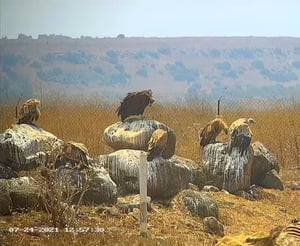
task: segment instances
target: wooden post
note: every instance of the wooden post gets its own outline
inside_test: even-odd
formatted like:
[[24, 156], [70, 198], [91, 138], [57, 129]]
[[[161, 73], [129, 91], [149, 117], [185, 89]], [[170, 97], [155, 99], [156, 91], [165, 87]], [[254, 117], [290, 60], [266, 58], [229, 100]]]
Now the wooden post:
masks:
[[220, 106], [221, 96], [218, 100], [217, 111], [217, 115], [220, 116]]
[[147, 177], [148, 165], [145, 152], [141, 152], [140, 158], [139, 173], [139, 178], [140, 198], [140, 235], [143, 237], [147, 237], [147, 189]]

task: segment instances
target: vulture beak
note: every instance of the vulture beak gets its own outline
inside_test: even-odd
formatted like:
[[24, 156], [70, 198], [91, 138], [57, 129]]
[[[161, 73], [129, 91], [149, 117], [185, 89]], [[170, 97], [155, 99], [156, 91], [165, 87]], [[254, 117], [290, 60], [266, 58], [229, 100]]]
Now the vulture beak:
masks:
[[153, 97], [152, 99], [151, 97], [149, 106], [151, 106], [154, 102], [155, 101]]

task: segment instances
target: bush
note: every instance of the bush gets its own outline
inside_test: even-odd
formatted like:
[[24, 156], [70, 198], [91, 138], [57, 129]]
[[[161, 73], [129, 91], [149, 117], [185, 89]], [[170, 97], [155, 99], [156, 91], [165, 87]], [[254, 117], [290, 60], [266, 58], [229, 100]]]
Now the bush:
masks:
[[146, 68], [144, 67], [140, 69], [135, 73], [138, 75], [142, 77], [148, 77], [148, 72]]
[[106, 52], [106, 59], [109, 63], [113, 64], [117, 64], [118, 62], [119, 55], [117, 51], [110, 50]]
[[300, 55], [300, 47], [295, 47], [294, 50], [294, 54], [299, 55]]
[[145, 52], [139, 51], [140, 52], [136, 52], [134, 55], [134, 58], [137, 59], [144, 59], [146, 56]]
[[198, 80], [200, 75], [198, 70], [196, 69], [190, 69], [186, 68], [184, 64], [180, 61], [177, 61], [175, 64], [167, 65], [166, 69], [168, 70], [176, 81], [187, 81], [189, 82]]
[[24, 56], [12, 53], [10, 53], [5, 55], [4, 54], [3, 61], [3, 65], [6, 66], [10, 66], [12, 67], [18, 65], [24, 65], [28, 63], [28, 59]]
[[232, 49], [228, 50], [228, 57], [234, 59], [252, 59], [260, 57], [264, 56], [263, 55], [263, 50], [259, 49], [245, 48], [234, 48], [236, 49]]
[[268, 69], [263, 69], [262, 71], [261, 69], [261, 74], [265, 76], [270, 80], [276, 81], [279, 82], [287, 82], [295, 80], [299, 79], [298, 78], [296, 74], [288, 70], [284, 69], [283, 69], [276, 71], [271, 70], [271, 71]]
[[124, 65], [120, 64], [116, 64], [118, 65], [115, 65], [115, 69], [121, 73], [124, 73], [125, 71]]
[[104, 73], [101, 67], [97, 66], [95, 67], [94, 67], [93, 71], [99, 74], [102, 74], [103, 76]]
[[19, 98], [21, 94], [22, 96], [28, 98], [32, 97], [33, 89], [31, 81], [26, 77], [17, 73], [16, 73], [10, 69], [7, 69], [4, 76], [3, 77], [0, 82], [0, 102], [2, 103], [10, 99], [15, 98]]
[[221, 56], [221, 51], [217, 49], [213, 49], [209, 51], [209, 56], [213, 58], [220, 58]]
[[231, 70], [231, 64], [228, 62], [224, 62], [220, 63], [218, 63], [214, 66], [218, 69], [221, 70]]
[[170, 55], [171, 53], [171, 49], [170, 48], [162, 47], [158, 49], [158, 52], [163, 55]]
[[251, 63], [252, 67], [257, 69], [261, 70], [265, 68], [264, 65], [265, 64], [261, 61], [259, 60], [255, 60], [257, 61], [254, 61]]
[[300, 61], [294, 61], [292, 64], [292, 66], [296, 68], [296, 69], [300, 69]]
[[36, 69], [41, 69], [42, 66], [41, 65], [38, 61], [33, 61], [35, 62], [32, 62], [30, 66]]
[[159, 53], [152, 51], [148, 52], [148, 53], [151, 58], [158, 59], [160, 58]]

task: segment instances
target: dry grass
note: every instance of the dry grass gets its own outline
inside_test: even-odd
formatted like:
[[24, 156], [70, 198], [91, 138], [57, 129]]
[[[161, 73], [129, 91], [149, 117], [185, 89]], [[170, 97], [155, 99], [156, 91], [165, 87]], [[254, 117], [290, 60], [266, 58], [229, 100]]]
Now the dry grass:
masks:
[[[274, 153], [280, 162], [282, 179], [287, 188], [283, 192], [269, 190], [265, 190], [264, 199], [260, 201], [250, 201], [220, 192], [214, 194], [220, 205], [220, 220], [225, 226], [226, 234], [235, 235], [240, 234], [267, 233], [276, 225], [285, 224], [292, 218], [300, 215], [300, 199], [299, 192], [290, 190], [287, 186], [293, 182], [300, 182], [300, 107], [290, 109], [274, 108], [270, 110], [261, 112], [253, 111], [227, 111], [222, 114], [228, 123], [242, 117], [252, 117], [258, 123], [251, 128], [254, 134], [254, 141], [259, 140]], [[202, 219], [192, 217], [172, 208], [163, 208], [156, 204], [154, 212], [149, 214], [149, 234], [157, 239], [148, 239], [140, 238], [138, 223], [134, 214], [125, 215], [122, 219], [113, 218], [96, 213], [96, 209], [85, 207], [81, 209], [82, 216], [78, 219], [80, 226], [94, 227], [99, 226], [104, 228], [105, 233], [41, 233], [35, 236], [24, 233], [8, 234], [7, 241], [11, 245], [138, 245], [212, 245], [217, 238], [202, 232]], [[43, 104], [41, 117], [37, 124], [65, 141], [70, 140], [84, 143], [92, 156], [109, 153], [114, 151], [105, 145], [102, 136], [104, 129], [118, 120], [115, 113], [116, 105], [112, 107], [83, 104], [68, 104], [59, 101], [56, 105]], [[177, 137], [177, 143], [176, 154], [193, 160], [200, 164], [198, 132], [208, 121], [214, 118], [215, 114], [210, 108], [203, 104], [162, 106], [157, 104], [146, 110], [145, 115], [151, 119], [155, 119], [166, 124], [175, 130]], [[1, 218], [0, 227], [18, 226], [23, 228], [27, 226], [34, 227], [50, 226], [48, 218], [43, 212], [31, 212]], [[14, 122], [15, 111], [13, 107], [1, 108], [1, 133]], [[226, 135], [220, 137], [226, 140]]]

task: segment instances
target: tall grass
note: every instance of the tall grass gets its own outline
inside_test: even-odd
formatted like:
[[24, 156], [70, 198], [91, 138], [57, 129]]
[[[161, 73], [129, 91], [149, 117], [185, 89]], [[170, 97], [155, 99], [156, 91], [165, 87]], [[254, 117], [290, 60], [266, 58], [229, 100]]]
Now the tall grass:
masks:
[[[75, 235], [68, 233], [51, 234], [42, 236], [36, 241], [45, 245], [69, 245], [72, 241], [73, 245], [93, 245], [104, 244], [133, 245], [153, 245], [164, 244], [177, 245], [194, 244], [213, 245], [216, 239], [213, 235], [208, 237], [201, 229], [202, 219], [191, 217], [171, 208], [157, 207], [156, 212], [149, 214], [149, 230], [152, 234], [162, 238], [155, 241], [138, 237], [138, 226], [134, 217], [128, 216], [121, 219], [104, 217], [96, 213], [90, 206], [85, 212], [86, 217], [80, 218], [80, 225], [94, 227], [98, 225], [105, 228], [105, 234], [79, 234]], [[41, 108], [42, 114], [37, 124], [41, 127], [66, 141], [70, 140], [84, 143], [89, 150], [91, 156], [109, 153], [113, 151], [102, 139], [102, 135], [105, 128], [119, 120], [115, 112], [118, 105], [110, 105], [103, 103], [90, 103], [74, 101], [64, 101], [59, 98], [53, 102], [44, 101]], [[257, 123], [251, 127], [253, 134], [253, 141], [259, 140], [274, 153], [280, 162], [281, 174], [285, 184], [300, 180], [299, 150], [300, 142], [300, 106], [285, 108], [276, 106], [263, 110], [227, 108], [221, 113], [228, 124], [241, 117], [253, 117]], [[234, 196], [225, 194], [221, 192], [214, 194], [220, 206], [220, 219], [226, 229], [226, 234], [249, 233], [261, 231], [266, 233], [276, 225], [287, 223], [293, 217], [300, 214], [299, 201], [299, 195], [287, 188], [284, 192], [274, 191], [268, 191], [264, 200], [255, 202], [250, 202]], [[199, 147], [198, 132], [209, 121], [215, 117], [215, 110], [207, 104], [198, 102], [187, 104], [170, 104], [166, 105], [156, 104], [146, 109], [145, 116], [162, 122], [174, 129], [177, 139], [176, 154], [191, 159], [200, 164], [201, 154]], [[17, 215], [7, 223], [11, 226], [49, 225], [48, 218], [43, 214], [33, 212], [27, 215]], [[1, 133], [15, 121], [15, 111], [14, 106], [0, 108], [1, 118]], [[25, 245], [33, 239], [17, 234], [10, 238], [11, 243], [17, 245]], [[220, 139], [227, 141], [227, 136], [221, 135]]]
[[[53, 102], [43, 102], [41, 110], [42, 114], [37, 124], [58, 137], [66, 141], [70, 140], [84, 143], [92, 156], [109, 153], [114, 150], [107, 146], [102, 138], [105, 128], [119, 120], [115, 112], [118, 105], [111, 105], [99, 102], [101, 104], [83, 102], [69, 101], [65, 101], [58, 99]], [[234, 109], [235, 110], [226, 109], [222, 114], [228, 124], [241, 117], [251, 117], [255, 119], [257, 123], [252, 126], [253, 136], [253, 141], [259, 140], [274, 153], [280, 162], [282, 167], [292, 168], [299, 167], [300, 157], [299, 158], [300, 134], [300, 107], [294, 107], [287, 109], [276, 106], [264, 111], [250, 110], [244, 109], [240, 110]], [[177, 138], [176, 154], [200, 162], [200, 155], [198, 133], [204, 125], [215, 117], [214, 109], [207, 104], [199, 103], [181, 104], [166, 104], [168, 105], [155, 104], [151, 107], [146, 109], [145, 114], [146, 117], [157, 120], [166, 124], [175, 130]], [[15, 121], [15, 110], [14, 106], [1, 108], [1, 133]], [[226, 140], [227, 136], [220, 136], [221, 139]]]

